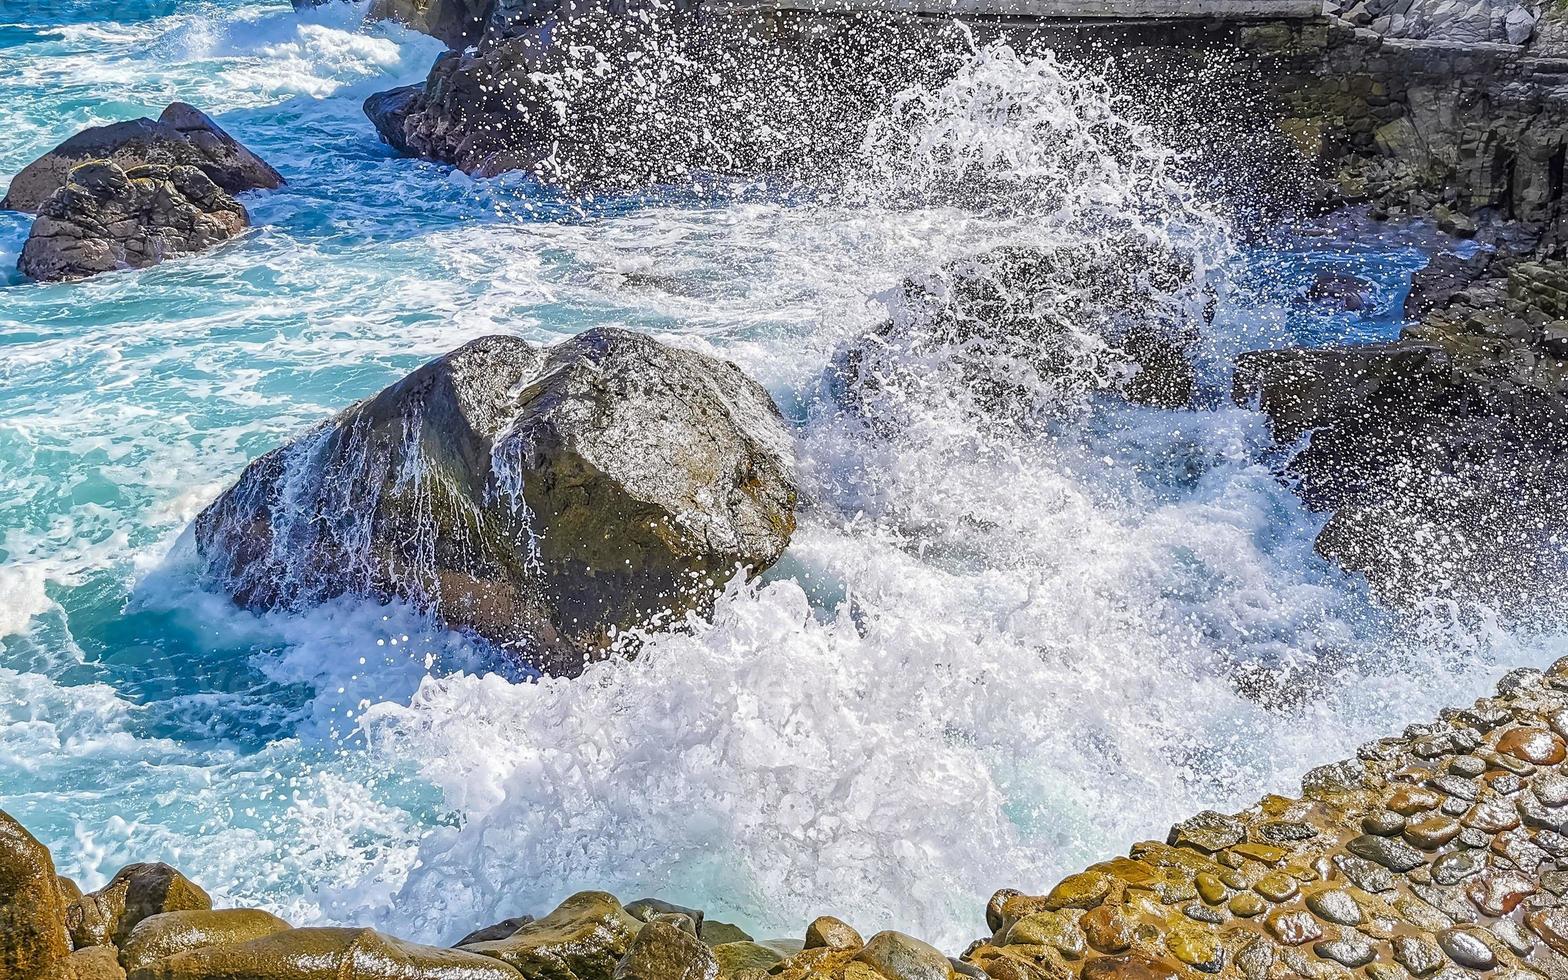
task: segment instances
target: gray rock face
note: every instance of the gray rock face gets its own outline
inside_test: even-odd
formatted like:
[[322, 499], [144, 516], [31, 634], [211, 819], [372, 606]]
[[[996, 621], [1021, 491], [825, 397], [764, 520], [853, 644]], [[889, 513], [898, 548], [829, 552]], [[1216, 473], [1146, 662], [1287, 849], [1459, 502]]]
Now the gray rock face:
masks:
[[791, 437], [766, 391], [730, 364], [622, 330], [596, 329], [544, 350], [512, 337], [485, 337], [442, 357], [292, 443], [259, 459], [195, 523], [197, 542], [211, 572], [240, 603], [255, 607], [297, 606], [346, 593], [409, 600], [457, 627], [469, 628], [551, 674], [574, 674], [631, 628], [663, 626], [705, 606], [739, 565], [760, 573], [780, 557], [795, 527]]
[[[479, 41], [498, 0], [372, 0], [366, 12], [367, 19], [394, 21], [443, 41], [450, 47], [459, 49]], [[330, 3], [334, 0], [292, 0], [295, 10], [306, 10]]]
[[1334, 512], [1317, 541], [1318, 552], [1367, 577], [1385, 598], [1404, 601], [1435, 594], [1479, 597], [1494, 603], [1549, 593], [1560, 577], [1568, 515], [1559, 491], [1568, 472], [1561, 449], [1568, 441], [1568, 332], [1556, 326], [1568, 309], [1552, 308], [1568, 273], [1556, 263], [1517, 263], [1508, 268], [1508, 277], [1476, 280], [1442, 300], [1438, 290], [1421, 302], [1440, 303], [1397, 341], [1339, 348], [1253, 352], [1238, 359], [1236, 400], [1255, 404], [1269, 416], [1277, 442], [1290, 446], [1310, 432], [1310, 442], [1287, 467], [1309, 505]]
[[[887, 18], [825, 20], [785, 44], [737, 30], [726, 18], [703, 18], [687, 13], [685, 2], [662, 3], [655, 13], [646, 0], [497, 0], [476, 50], [448, 52], [433, 64], [423, 90], [408, 101], [399, 133], [377, 123], [387, 141], [417, 156], [446, 162], [479, 177], [519, 170], [567, 190], [628, 189], [663, 183], [691, 186], [694, 173], [822, 174], [827, 161], [852, 157], [864, 141], [866, 120], [929, 66], [934, 76], [942, 45], [933, 31], [903, 32]], [[390, 119], [373, 99], [366, 111]], [[627, 65], [654, 65], [652, 70], [625, 71]]]
[[124, 170], [109, 160], [85, 163], [72, 170], [67, 184], [49, 198], [35, 221], [18, 260], [18, 269], [31, 278], [47, 281], [75, 280], [120, 268], [143, 268], [179, 255], [201, 251], [237, 235], [250, 223], [247, 211], [196, 167], [143, 164]]
[[942, 365], [954, 364], [978, 409], [997, 416], [1022, 417], [1058, 401], [1107, 390], [1138, 402], [1171, 407], [1185, 406], [1192, 397], [1196, 374], [1187, 352], [1196, 338], [1206, 299], [1190, 264], [1155, 244], [1127, 234], [1090, 246], [1051, 249], [1006, 247], [948, 267], [929, 279], [906, 281], [893, 299], [891, 319], [852, 346], [839, 365], [846, 402], [874, 424], [898, 425], [897, 413]]
[[416, 99], [424, 92], [424, 84], [402, 87], [371, 95], [363, 103], [363, 110], [384, 142], [401, 154], [412, 154], [413, 150], [408, 141], [405, 129], [406, 121]]
[[282, 176], [196, 108], [181, 102], [170, 103], [157, 120], [141, 118], [83, 130], [22, 170], [11, 183], [0, 209], [36, 212], [67, 182], [72, 168], [91, 160], [110, 160], [126, 170], [141, 164], [195, 167], [229, 195], [256, 189], [274, 189], [284, 185]]

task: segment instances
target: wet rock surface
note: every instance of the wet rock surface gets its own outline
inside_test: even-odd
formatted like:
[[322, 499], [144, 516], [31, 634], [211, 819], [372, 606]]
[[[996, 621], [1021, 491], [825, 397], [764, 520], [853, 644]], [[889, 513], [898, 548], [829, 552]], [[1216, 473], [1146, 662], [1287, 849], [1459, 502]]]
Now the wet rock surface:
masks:
[[1559, 491], [1568, 473], [1568, 352], [1568, 266], [1557, 260], [1514, 260], [1466, 267], [1487, 270], [1456, 289], [1430, 292], [1418, 300], [1427, 313], [1391, 342], [1343, 347], [1256, 352], [1242, 355], [1237, 362], [1235, 398], [1268, 414], [1276, 440], [1287, 447], [1311, 433], [1310, 443], [1290, 459], [1286, 469], [1309, 504], [1334, 513], [1317, 540], [1317, 550], [1349, 570], [1364, 573], [1384, 598], [1404, 602], [1436, 594], [1501, 603], [1551, 590], [1562, 575], [1568, 515]]
[[[1065, 246], [1057, 249], [1003, 248], [950, 266], [926, 278], [906, 280], [892, 295], [890, 320], [854, 344], [838, 363], [844, 402], [874, 425], [899, 426], [901, 404], [914, 397], [932, 374], [956, 365], [956, 384], [982, 413], [1016, 419], [1093, 392], [1112, 392], [1135, 402], [1182, 408], [1192, 400], [1196, 380], [1190, 354], [1207, 307], [1191, 265], [1165, 247], [1131, 235], [1112, 236], [1091, 246]], [[937, 397], [952, 398], [949, 387]]]
[[10, 184], [0, 209], [39, 212], [54, 194], [68, 183], [72, 169], [84, 162], [106, 160], [128, 170], [143, 164], [195, 167], [229, 195], [257, 189], [274, 189], [284, 185], [282, 176], [196, 108], [183, 102], [171, 103], [156, 120], [141, 118], [83, 130], [23, 169]]
[[179, 255], [202, 251], [239, 234], [250, 223], [247, 211], [198, 168], [181, 165], [143, 164], [124, 169], [111, 161], [94, 161], [74, 167], [67, 182], [44, 203], [18, 258], [18, 269], [29, 277], [45, 281], [75, 280], [118, 269], [147, 267]]
[[740, 566], [756, 574], [777, 561], [795, 528], [792, 439], [768, 393], [731, 364], [623, 330], [600, 328], [544, 349], [510, 337], [485, 337], [439, 359], [296, 441], [259, 459], [195, 522], [198, 545], [216, 579], [243, 604], [256, 607], [295, 606], [345, 593], [410, 600], [455, 626], [469, 628], [548, 673], [573, 674], [631, 629], [667, 625], [704, 606]]
[[0, 810], [0, 976], [34, 978], [41, 980], [67, 980], [70, 975], [66, 962], [70, 948], [66, 934], [64, 905], [50, 852], [10, 815]]

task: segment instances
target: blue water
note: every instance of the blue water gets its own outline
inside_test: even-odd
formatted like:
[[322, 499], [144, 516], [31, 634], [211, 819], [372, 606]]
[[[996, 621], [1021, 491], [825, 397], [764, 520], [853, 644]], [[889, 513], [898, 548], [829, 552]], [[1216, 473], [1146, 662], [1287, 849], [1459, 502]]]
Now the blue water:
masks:
[[[300, 923], [366, 921], [421, 939], [447, 940], [497, 916], [540, 911], [578, 887], [661, 894], [778, 934], [795, 934], [811, 914], [840, 910], [863, 929], [894, 923], [955, 945], [975, 931], [984, 896], [1002, 884], [1032, 885], [1162, 828], [1185, 809], [1243, 803], [1357, 742], [1477, 693], [1501, 670], [1563, 653], [1561, 637], [1516, 634], [1482, 610], [1434, 609], [1413, 628], [1398, 624], [1309, 548], [1318, 523], [1268, 472], [1261, 420], [1216, 396], [1204, 411], [1169, 412], [1104, 403], [1040, 441], [1007, 442], [934, 413], [915, 441], [884, 446], [834, 421], [821, 403], [821, 374], [843, 342], [884, 315], [871, 295], [938, 262], [1033, 230], [1038, 218], [741, 195], [601, 201], [587, 211], [519, 178], [483, 182], [388, 153], [358, 109], [367, 93], [422, 78], [439, 45], [338, 4], [301, 17], [285, 3], [168, 1], [0, 5], [0, 182], [80, 127], [156, 112], [176, 97], [199, 105], [287, 176], [287, 189], [244, 196], [256, 228], [209, 254], [66, 286], [24, 283], [12, 269], [28, 220], [0, 213], [0, 802], [52, 847], [61, 870], [95, 887], [128, 860], [169, 859], [227, 902], [262, 904]], [[183, 529], [253, 458], [439, 353], [491, 331], [548, 341], [599, 324], [629, 325], [730, 357], [768, 385], [799, 430], [802, 474], [814, 502], [787, 557], [759, 588], [734, 590], [712, 624], [575, 682], [519, 683], [472, 644], [402, 609], [346, 600], [303, 615], [251, 615], [211, 592], [193, 569]], [[1230, 257], [1222, 316], [1207, 341], [1207, 387], [1222, 393], [1227, 356], [1252, 346], [1391, 337], [1420, 249], [1318, 239]], [[1321, 266], [1368, 277], [1374, 302], [1358, 315], [1312, 308], [1298, 297]], [[1263, 705], [1237, 692], [1236, 675], [1256, 668], [1311, 683], [1304, 703]], [[1055, 89], [1031, 87], [1035, 67], [993, 63], [1063, 126]]]

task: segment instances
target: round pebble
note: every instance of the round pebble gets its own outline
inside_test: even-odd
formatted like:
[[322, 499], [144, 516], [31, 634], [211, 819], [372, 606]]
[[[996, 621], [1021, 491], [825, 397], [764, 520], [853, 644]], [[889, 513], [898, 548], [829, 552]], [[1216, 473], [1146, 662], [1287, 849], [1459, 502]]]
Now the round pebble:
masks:
[[1322, 935], [1322, 929], [1312, 915], [1303, 910], [1288, 910], [1276, 909], [1268, 915], [1265, 921], [1266, 928], [1277, 941], [1288, 946], [1296, 946], [1319, 939]]
[[1414, 845], [1426, 850], [1434, 850], [1452, 841], [1461, 831], [1461, 825], [1452, 818], [1436, 814], [1430, 814], [1407, 824], [1404, 833], [1405, 839]]
[[1321, 918], [1339, 925], [1355, 926], [1363, 922], [1364, 916], [1361, 908], [1348, 891], [1341, 889], [1328, 889], [1315, 892], [1306, 896], [1306, 905], [1314, 913]]
[[1399, 834], [1405, 829], [1406, 821], [1405, 817], [1390, 810], [1382, 810], [1371, 813], [1362, 819], [1362, 828], [1365, 833], [1381, 836], [1393, 836]]
[[1438, 943], [1444, 952], [1459, 965], [1479, 970], [1488, 970], [1497, 965], [1496, 956], [1490, 946], [1473, 931], [1455, 928], [1442, 930], [1437, 937]]
[[1271, 872], [1263, 877], [1253, 886], [1255, 891], [1266, 899], [1275, 902], [1287, 901], [1297, 893], [1299, 886], [1295, 879], [1281, 872]]
[[1568, 752], [1562, 739], [1548, 729], [1533, 727], [1518, 727], [1506, 731], [1498, 740], [1495, 747], [1497, 751], [1537, 765], [1555, 765], [1563, 761]]

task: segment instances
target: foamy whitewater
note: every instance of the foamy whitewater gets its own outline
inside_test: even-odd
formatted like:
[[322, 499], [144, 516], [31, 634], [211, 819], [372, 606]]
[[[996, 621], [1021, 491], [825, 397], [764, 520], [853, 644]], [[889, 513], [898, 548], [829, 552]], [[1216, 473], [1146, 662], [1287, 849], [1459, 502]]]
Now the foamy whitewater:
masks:
[[[682, 901], [765, 934], [797, 935], [809, 915], [837, 911], [865, 932], [894, 924], [959, 949], [978, 930], [984, 899], [999, 886], [1030, 888], [1164, 830], [1180, 814], [1292, 789], [1302, 770], [1480, 693], [1503, 671], [1568, 654], [1564, 636], [1519, 633], [1484, 610], [1440, 606], [1397, 620], [1310, 548], [1319, 523], [1273, 475], [1262, 416], [1228, 403], [1228, 357], [1245, 348], [1390, 336], [1420, 250], [1389, 240], [1241, 248], [1149, 132], [1123, 122], [1098, 86], [1045, 60], [987, 48], [944, 91], [907, 93], [869, 132], [865, 186], [801, 201], [753, 188], [571, 205], [516, 177], [485, 182], [389, 154], [358, 109], [367, 93], [421, 79], [439, 45], [336, 4], [302, 17], [280, 2], [144, 0], [0, 5], [0, 182], [80, 127], [151, 113], [177, 97], [203, 107], [290, 179], [285, 191], [245, 196], [257, 227], [239, 242], [204, 255], [70, 285], [29, 285], [11, 271], [26, 219], [0, 213], [0, 436], [0, 803], [52, 847], [61, 870], [93, 888], [128, 860], [170, 860], [227, 903], [263, 905], [299, 923], [367, 922], [415, 939], [446, 941], [500, 916], [541, 912], [583, 887]], [[732, 359], [768, 386], [797, 429], [806, 505], [786, 559], [756, 584], [732, 587], [713, 618], [576, 680], [529, 682], [489, 653], [401, 608], [344, 600], [299, 616], [241, 612], [198, 577], [182, 530], [252, 459], [437, 354], [493, 331], [547, 342], [602, 323], [629, 326]], [[1005, 242], [1094, 242], [1107, 213], [1202, 256], [1219, 311], [1202, 344], [1205, 408], [1173, 412], [1070, 392], [1041, 392], [1024, 422], [980, 424], [933, 374], [899, 405], [909, 423], [893, 435], [870, 433], [835, 410], [828, 367], [848, 341], [887, 316], [886, 296], [902, 279]], [[1291, 299], [1328, 263], [1375, 279], [1375, 302], [1361, 314], [1314, 312]]]

